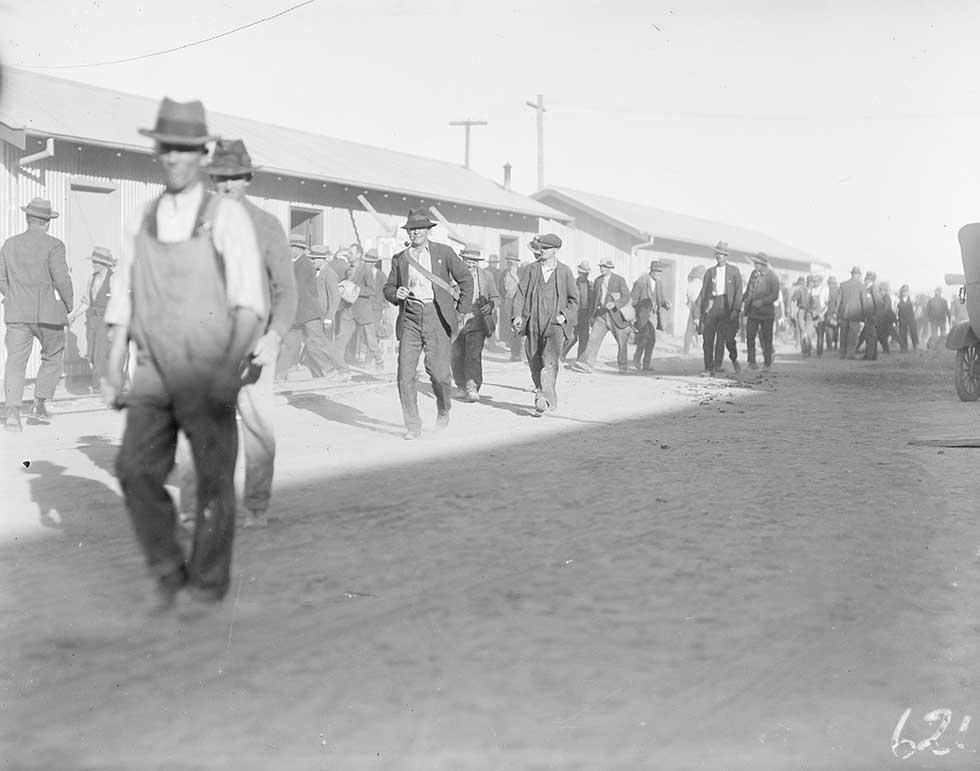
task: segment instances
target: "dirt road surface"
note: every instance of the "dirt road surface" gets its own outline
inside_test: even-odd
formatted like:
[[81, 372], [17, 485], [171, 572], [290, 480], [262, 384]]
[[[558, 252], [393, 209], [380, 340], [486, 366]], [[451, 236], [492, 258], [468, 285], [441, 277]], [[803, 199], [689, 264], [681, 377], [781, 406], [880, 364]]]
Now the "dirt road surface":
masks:
[[[530, 418], [527, 368], [490, 357], [483, 404], [455, 403], [448, 433], [405, 443], [393, 384], [365, 376], [343, 387], [288, 383], [275, 410], [280, 452], [273, 506], [281, 526], [237, 535], [232, 592], [223, 606], [207, 614], [182, 601], [173, 615], [153, 620], [144, 613], [150, 587], [111, 471], [123, 418], [89, 401], [63, 402], [52, 424], [2, 436], [2, 531], [0, 535], [0, 768], [54, 771], [345, 769], [952, 769], [980, 767], [980, 728], [963, 719], [980, 713], [980, 534], [977, 480], [980, 451], [908, 444], [913, 438], [980, 437], [978, 406], [956, 401], [947, 354], [890, 355], [875, 363], [781, 356], [771, 374], [709, 380], [698, 377], [698, 361], [659, 347], [653, 375], [619, 376], [608, 364], [591, 376], [561, 371], [559, 413]], [[421, 397], [427, 429], [434, 423], [434, 400]]]

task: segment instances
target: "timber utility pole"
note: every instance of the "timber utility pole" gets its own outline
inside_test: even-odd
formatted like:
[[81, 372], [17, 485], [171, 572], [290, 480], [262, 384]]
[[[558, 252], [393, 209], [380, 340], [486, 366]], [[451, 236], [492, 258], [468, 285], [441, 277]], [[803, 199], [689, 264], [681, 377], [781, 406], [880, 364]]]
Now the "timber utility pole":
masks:
[[544, 189], [544, 115], [545, 111], [544, 102], [544, 98], [542, 94], [538, 94], [536, 102], [526, 102], [527, 105], [535, 109], [537, 113], [537, 134], [538, 156], [538, 190]]
[[471, 126], [484, 126], [488, 125], [487, 121], [476, 121], [468, 119], [463, 121], [453, 121], [448, 124], [452, 126], [465, 126], [465, 146], [464, 167], [470, 169], [470, 132]]

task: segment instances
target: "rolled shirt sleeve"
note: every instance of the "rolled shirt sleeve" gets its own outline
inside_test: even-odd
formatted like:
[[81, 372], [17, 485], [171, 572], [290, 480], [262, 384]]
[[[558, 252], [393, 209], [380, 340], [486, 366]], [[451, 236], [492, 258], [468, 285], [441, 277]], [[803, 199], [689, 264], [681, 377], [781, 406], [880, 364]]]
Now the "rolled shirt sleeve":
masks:
[[225, 283], [229, 309], [242, 308], [250, 310], [261, 320], [268, 317], [268, 304], [263, 279], [264, 267], [252, 221], [243, 205], [230, 199], [221, 199], [215, 214], [212, 235], [215, 248], [222, 256], [225, 268]]

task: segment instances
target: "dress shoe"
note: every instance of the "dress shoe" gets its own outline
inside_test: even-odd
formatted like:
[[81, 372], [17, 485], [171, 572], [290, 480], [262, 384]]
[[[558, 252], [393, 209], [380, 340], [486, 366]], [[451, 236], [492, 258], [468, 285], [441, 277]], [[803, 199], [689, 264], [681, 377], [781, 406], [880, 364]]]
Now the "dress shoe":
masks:
[[442, 431], [448, 428], [450, 416], [448, 412], [438, 414], [436, 420], [436, 431]]
[[31, 407], [30, 416], [36, 419], [46, 421], [50, 421], [50, 416], [46, 409], [45, 399], [35, 398]]
[[12, 407], [7, 410], [5, 422], [5, 430], [13, 432], [22, 432], [22, 427], [20, 415], [20, 408], [16, 407]]
[[467, 401], [472, 403], [479, 402], [480, 397], [478, 391], [474, 389], [467, 389], [465, 393], [466, 399]]
[[421, 439], [421, 431], [416, 429], [416, 430], [409, 429], [405, 433], [402, 438], [407, 441], [413, 441]]
[[247, 509], [242, 522], [242, 527], [246, 529], [256, 529], [267, 528], [269, 523], [267, 515], [265, 511]]
[[585, 362], [583, 362], [576, 360], [569, 365], [572, 370], [579, 372], [588, 374], [592, 372], [591, 366]]

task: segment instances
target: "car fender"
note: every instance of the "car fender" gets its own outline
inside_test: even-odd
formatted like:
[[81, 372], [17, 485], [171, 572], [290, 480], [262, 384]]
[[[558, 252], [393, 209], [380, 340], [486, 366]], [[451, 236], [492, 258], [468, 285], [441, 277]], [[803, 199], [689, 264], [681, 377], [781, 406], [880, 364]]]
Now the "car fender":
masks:
[[980, 340], [969, 321], [963, 321], [953, 326], [947, 336], [945, 342], [947, 348], [953, 350], [960, 350], [975, 345], [980, 346]]

